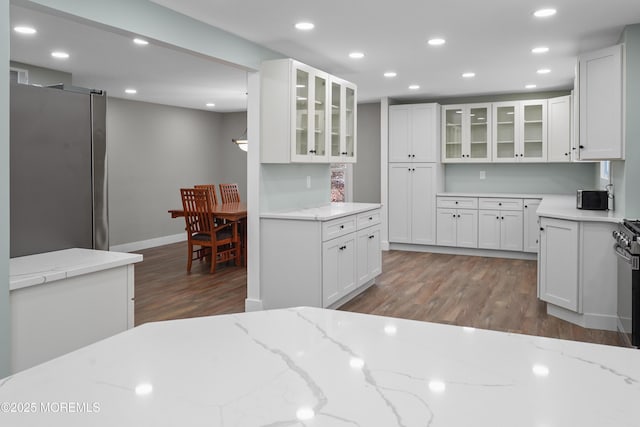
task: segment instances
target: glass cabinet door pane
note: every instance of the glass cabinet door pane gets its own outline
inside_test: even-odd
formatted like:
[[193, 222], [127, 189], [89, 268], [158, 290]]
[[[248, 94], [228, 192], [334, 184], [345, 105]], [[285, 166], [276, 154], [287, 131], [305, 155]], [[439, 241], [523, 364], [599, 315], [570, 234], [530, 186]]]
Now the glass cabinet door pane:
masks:
[[341, 113], [341, 85], [337, 83], [333, 82], [331, 86], [331, 151], [330, 156], [335, 157], [340, 156], [340, 143]]
[[471, 108], [469, 114], [470, 122], [470, 158], [488, 158], [488, 134], [489, 136], [488, 127], [488, 107], [483, 107], [481, 108]]
[[356, 132], [355, 125], [355, 115], [356, 105], [355, 90], [352, 88], [346, 87], [345, 99], [346, 103], [345, 110], [345, 155], [352, 158], [355, 154], [355, 136]]
[[296, 146], [296, 154], [301, 155], [308, 155], [308, 133], [309, 111], [309, 102], [308, 98], [309, 94], [309, 75], [306, 71], [298, 69], [296, 72]]
[[463, 111], [460, 109], [447, 109], [445, 115], [445, 126], [446, 130], [445, 143], [445, 157], [448, 159], [457, 159], [462, 158], [462, 119]]
[[314, 135], [313, 142], [315, 154], [319, 156], [324, 156], [326, 153], [326, 132], [325, 123], [327, 108], [327, 90], [326, 86], [327, 82], [326, 78], [316, 76], [314, 80], [315, 87], [314, 118]]
[[543, 109], [542, 105], [525, 105], [523, 113], [524, 117], [524, 135], [523, 139], [524, 147], [524, 157], [534, 158], [543, 157]]
[[515, 106], [505, 106], [496, 108], [496, 151], [495, 156], [498, 158], [515, 158]]

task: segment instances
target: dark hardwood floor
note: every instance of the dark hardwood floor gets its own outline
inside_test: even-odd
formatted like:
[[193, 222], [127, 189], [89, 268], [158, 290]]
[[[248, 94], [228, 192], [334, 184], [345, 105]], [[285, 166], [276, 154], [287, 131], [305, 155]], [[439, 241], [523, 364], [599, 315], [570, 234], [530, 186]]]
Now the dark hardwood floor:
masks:
[[[342, 310], [496, 330], [612, 345], [623, 345], [618, 333], [586, 329], [547, 315], [545, 305], [536, 298], [536, 261], [530, 261], [412, 252], [390, 251], [383, 253], [383, 273], [372, 287], [339, 309]], [[246, 295], [246, 268], [220, 264], [216, 274], [209, 274], [207, 264], [195, 262], [190, 275], [186, 273], [186, 242], [140, 251], [145, 261], [136, 265], [135, 313], [137, 325], [152, 321], [242, 312]]]

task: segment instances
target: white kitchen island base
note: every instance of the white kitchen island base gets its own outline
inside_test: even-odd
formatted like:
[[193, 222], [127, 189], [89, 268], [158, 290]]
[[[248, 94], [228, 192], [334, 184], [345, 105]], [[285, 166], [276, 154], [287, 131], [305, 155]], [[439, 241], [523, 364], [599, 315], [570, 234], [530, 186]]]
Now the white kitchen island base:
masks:
[[65, 250], [10, 259], [10, 278], [11, 342], [11, 370], [15, 372], [31, 367], [128, 329], [134, 326], [134, 263], [142, 261], [142, 255], [73, 248]]

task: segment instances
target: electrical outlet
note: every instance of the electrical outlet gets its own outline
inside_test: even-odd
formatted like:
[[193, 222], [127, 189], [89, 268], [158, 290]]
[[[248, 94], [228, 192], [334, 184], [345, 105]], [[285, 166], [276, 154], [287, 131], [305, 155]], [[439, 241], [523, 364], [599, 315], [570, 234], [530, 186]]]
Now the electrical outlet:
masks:
[[307, 189], [310, 189], [311, 187], [311, 176], [307, 176], [306, 179], [306, 185]]
[[486, 171], [480, 171], [479, 175], [479, 179], [482, 180], [486, 179]]

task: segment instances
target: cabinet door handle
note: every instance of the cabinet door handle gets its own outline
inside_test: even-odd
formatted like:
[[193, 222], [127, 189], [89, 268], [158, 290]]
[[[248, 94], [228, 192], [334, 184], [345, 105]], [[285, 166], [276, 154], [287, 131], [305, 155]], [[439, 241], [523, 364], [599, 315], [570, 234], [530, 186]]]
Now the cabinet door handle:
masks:
[[540, 227], [540, 231], [544, 231], [544, 228], [542, 227]]
[[413, 171], [415, 171], [415, 168], [410, 169]]
[[316, 150], [309, 150], [310, 155], [311, 154], [315, 154], [316, 152]]
[[347, 248], [346, 244], [345, 246], [341, 246], [340, 245], [339, 250], [343, 250]]
[[456, 218], [456, 214], [453, 214], [453, 218]]
[[373, 220], [373, 217], [369, 217], [369, 220]]
[[414, 158], [415, 158], [415, 154], [412, 154], [411, 157]]
[[528, 206], [526, 205], [524, 205], [524, 208], [528, 208]]
[[459, 219], [461, 217], [459, 213], [457, 216]]
[[500, 202], [497, 204], [500, 206], [502, 206], [502, 203]]
[[411, 158], [411, 154], [408, 154], [408, 158]]
[[339, 229], [340, 227], [340, 229], [344, 229], [344, 225], [340, 225]]
[[458, 203], [458, 201], [455, 201], [456, 206]]
[[583, 145], [579, 145], [580, 150], [581, 149], [584, 149], [585, 147]]
[[501, 220], [504, 220], [504, 217], [501, 217]]
[[375, 235], [371, 235], [367, 238], [372, 239], [376, 236]]

